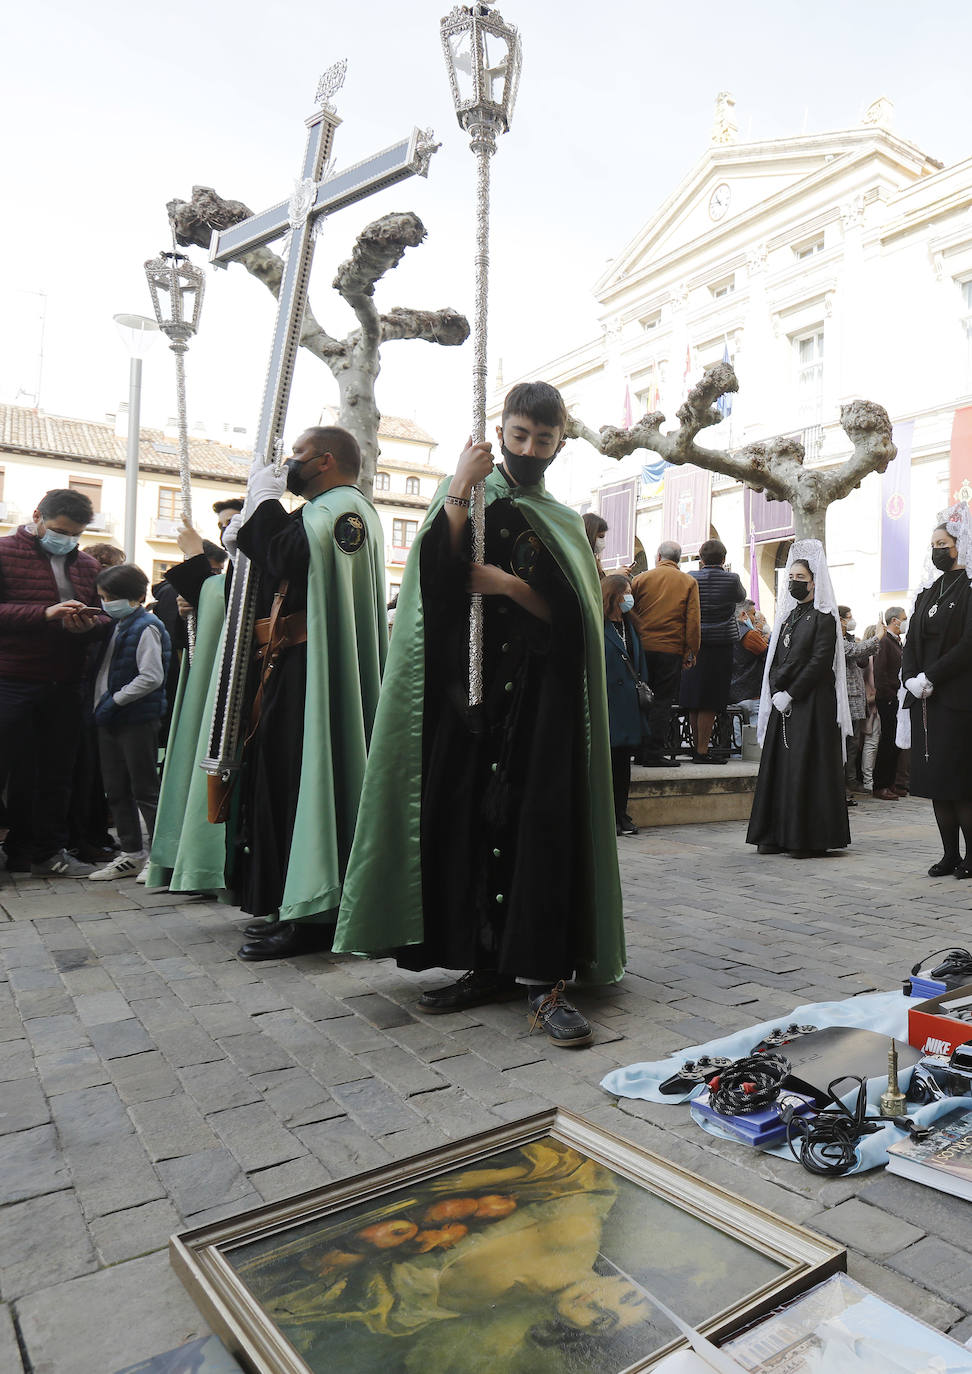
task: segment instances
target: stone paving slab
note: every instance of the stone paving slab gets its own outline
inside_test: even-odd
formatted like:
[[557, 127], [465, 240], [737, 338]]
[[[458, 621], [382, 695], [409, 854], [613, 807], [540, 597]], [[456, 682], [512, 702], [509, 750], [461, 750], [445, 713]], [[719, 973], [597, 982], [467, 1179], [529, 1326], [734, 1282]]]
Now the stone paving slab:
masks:
[[620, 985], [575, 993], [597, 1030], [592, 1048], [567, 1053], [530, 1031], [524, 1005], [503, 1004], [432, 1018], [416, 1010], [417, 995], [446, 976], [325, 954], [252, 965], [237, 961], [240, 914], [218, 904], [79, 882], [20, 881], [0, 872], [0, 1305], [0, 1371], [21, 1374], [14, 1316], [34, 1374], [101, 1374], [179, 1344], [204, 1326], [169, 1269], [165, 1248], [170, 1231], [231, 1215], [561, 1104], [744, 1197], [848, 1245], [851, 1273], [883, 1296], [943, 1329], [972, 1334], [972, 1207], [884, 1172], [836, 1179], [815, 1178], [790, 1163], [700, 1133], [683, 1107], [612, 1099], [597, 1084], [610, 1068], [674, 1053], [687, 1044], [786, 1013], [803, 1001], [892, 987], [923, 952], [967, 940], [969, 892], [964, 884], [924, 877], [938, 844], [928, 804], [908, 800], [889, 811], [865, 800], [851, 816], [855, 844], [843, 857], [811, 863], [754, 856], [737, 822], [646, 832], [619, 842], [629, 945], [628, 974]]

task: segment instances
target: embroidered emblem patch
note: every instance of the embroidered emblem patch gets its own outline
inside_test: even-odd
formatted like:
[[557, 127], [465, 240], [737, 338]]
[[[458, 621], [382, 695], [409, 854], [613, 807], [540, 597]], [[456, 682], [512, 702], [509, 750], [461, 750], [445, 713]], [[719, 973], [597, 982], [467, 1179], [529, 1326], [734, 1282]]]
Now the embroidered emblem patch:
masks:
[[354, 554], [361, 548], [365, 541], [366, 534], [364, 522], [357, 514], [348, 512], [342, 515], [335, 521], [334, 530], [334, 536], [337, 546], [347, 554]]
[[531, 581], [536, 573], [540, 556], [543, 550], [543, 545], [538, 535], [531, 531], [524, 531], [517, 537], [511, 556], [511, 569], [516, 576], [527, 582]]

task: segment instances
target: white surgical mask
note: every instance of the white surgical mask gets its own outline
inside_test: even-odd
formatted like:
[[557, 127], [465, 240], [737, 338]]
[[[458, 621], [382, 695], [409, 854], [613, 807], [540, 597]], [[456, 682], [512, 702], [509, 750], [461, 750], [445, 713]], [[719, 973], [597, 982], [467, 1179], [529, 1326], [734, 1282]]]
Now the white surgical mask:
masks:
[[599, 536], [595, 542], [595, 553], [599, 556], [603, 553], [606, 542], [605, 536]]
[[856, 620], [850, 617], [846, 622], [847, 630], [852, 633], [856, 628]]
[[632, 610], [634, 606], [634, 597], [631, 593], [623, 595], [620, 602], [620, 608], [623, 613], [626, 613]]

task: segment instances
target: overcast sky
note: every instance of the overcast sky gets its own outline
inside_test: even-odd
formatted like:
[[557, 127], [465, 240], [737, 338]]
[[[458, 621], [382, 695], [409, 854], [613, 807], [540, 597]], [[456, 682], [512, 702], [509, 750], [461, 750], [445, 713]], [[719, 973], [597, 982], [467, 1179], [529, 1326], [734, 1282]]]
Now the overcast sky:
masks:
[[[269, 7], [247, 0], [216, 6], [177, 0], [157, 7], [125, 0], [34, 0], [5, 14], [5, 77], [0, 95], [4, 205], [0, 232], [7, 279], [0, 286], [0, 400], [32, 404], [37, 388], [41, 291], [47, 294], [40, 407], [52, 413], [99, 420], [127, 396], [128, 359], [111, 319], [115, 312], [150, 313], [142, 263], [169, 244], [164, 202], [202, 182], [257, 209], [290, 195], [318, 77], [338, 57], [349, 59], [334, 150], [339, 168], [379, 150], [417, 126], [432, 126], [443, 143], [426, 182], [415, 178], [334, 217], [319, 242], [310, 300], [329, 331], [343, 335], [355, 322], [329, 283], [362, 226], [388, 210], [415, 210], [429, 235], [379, 287], [378, 306], [454, 307], [471, 315], [473, 157], [454, 117], [437, 30], [448, 2], [342, 4], [287, 0]], [[584, 6], [547, 0], [506, 0], [501, 11], [523, 33], [524, 71], [513, 126], [494, 159], [490, 370], [501, 356], [507, 377], [590, 337], [598, 329], [591, 285], [707, 148], [716, 92], [732, 91], [742, 140], [850, 127], [881, 93], [895, 101], [895, 129], [947, 164], [972, 155], [968, 55], [972, 29], [967, 2], [943, 0], [929, 13], [905, 0], [835, 0], [675, 4], [612, 0]], [[217, 273], [210, 268], [202, 326], [188, 359], [190, 421], [203, 420], [216, 438], [224, 423], [254, 425], [260, 402], [275, 308], [268, 292], [238, 267]], [[377, 398], [384, 413], [411, 416], [440, 441], [440, 465], [449, 468], [468, 429], [470, 351], [399, 342], [385, 347]], [[338, 395], [330, 374], [316, 359], [300, 357], [287, 430], [289, 440]], [[142, 423], [159, 425], [175, 410], [172, 356], [160, 341], [145, 362]]]

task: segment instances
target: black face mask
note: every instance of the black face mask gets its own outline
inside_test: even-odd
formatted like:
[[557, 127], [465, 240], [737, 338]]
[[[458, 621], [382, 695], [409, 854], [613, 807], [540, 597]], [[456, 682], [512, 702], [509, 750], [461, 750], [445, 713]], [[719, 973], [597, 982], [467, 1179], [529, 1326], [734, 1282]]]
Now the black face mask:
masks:
[[951, 570], [954, 564], [956, 556], [946, 547], [936, 547], [932, 549], [931, 558], [934, 567], [940, 571], [945, 572]]
[[286, 489], [295, 495], [300, 495], [308, 485], [308, 480], [303, 474], [304, 462], [293, 457], [284, 464], [287, 470]]
[[523, 485], [535, 485], [541, 481], [547, 468], [554, 459], [542, 460], [512, 453], [501, 439], [500, 447], [505, 467], [516, 483]]
[[809, 595], [809, 584], [799, 580], [790, 580], [788, 588], [790, 594], [796, 601], [801, 602]]

